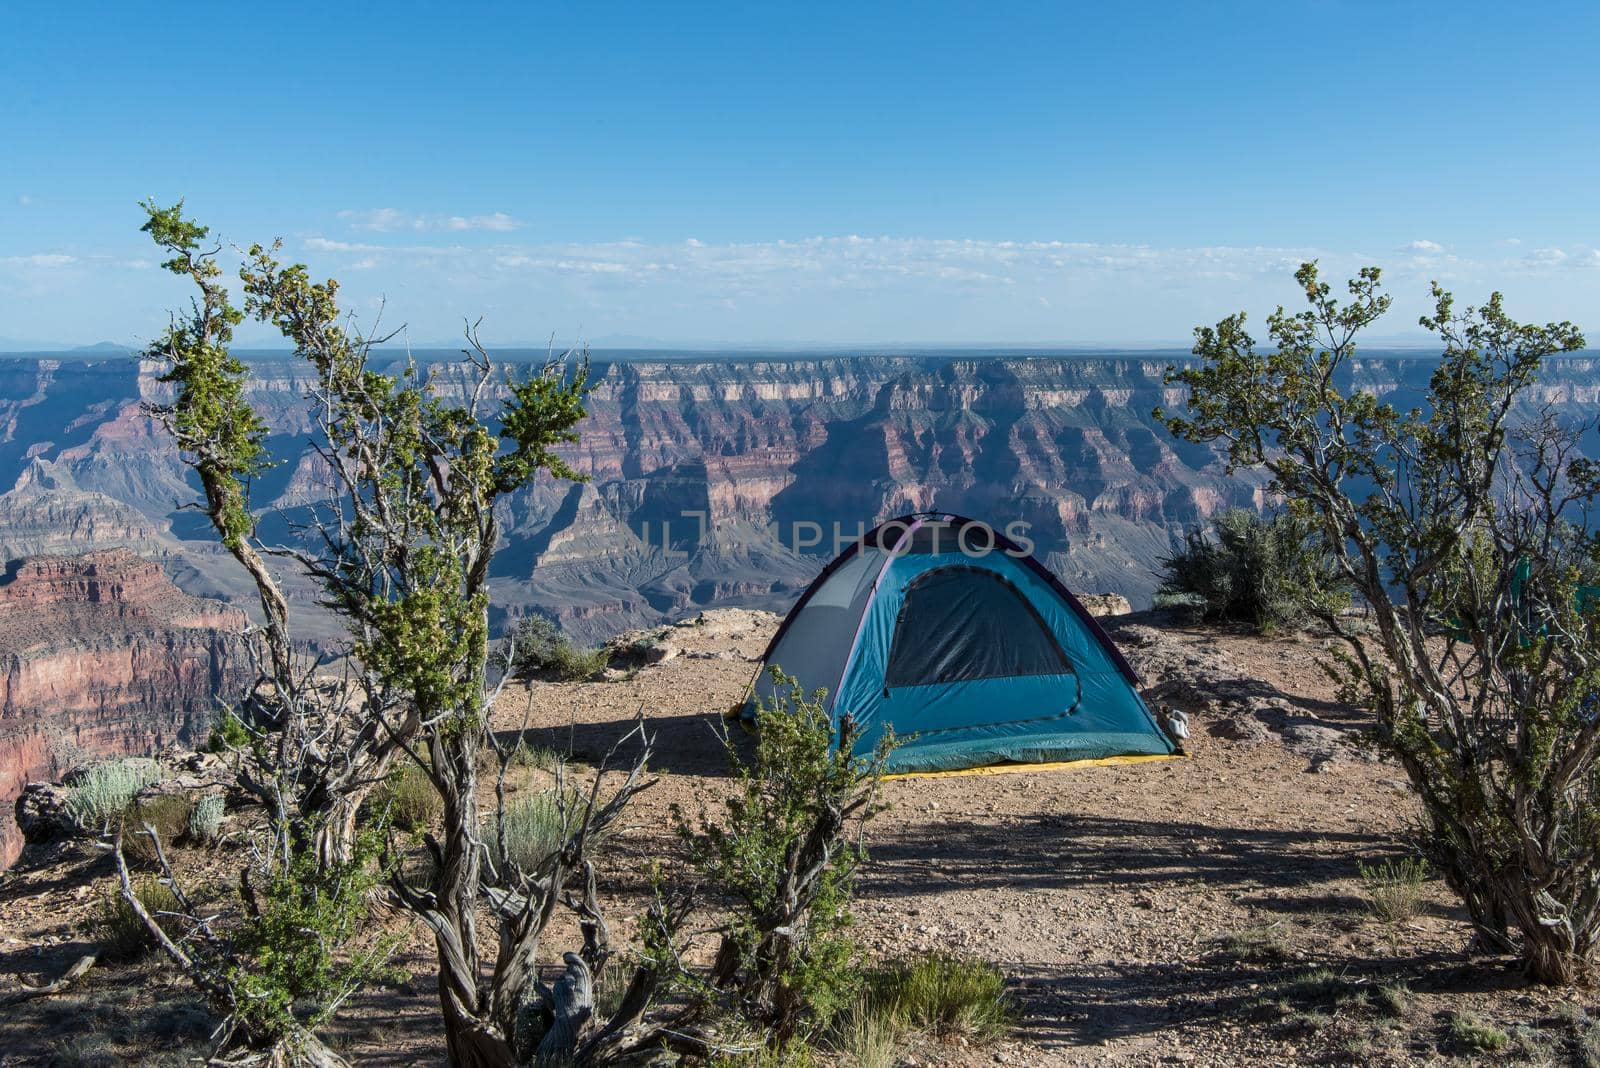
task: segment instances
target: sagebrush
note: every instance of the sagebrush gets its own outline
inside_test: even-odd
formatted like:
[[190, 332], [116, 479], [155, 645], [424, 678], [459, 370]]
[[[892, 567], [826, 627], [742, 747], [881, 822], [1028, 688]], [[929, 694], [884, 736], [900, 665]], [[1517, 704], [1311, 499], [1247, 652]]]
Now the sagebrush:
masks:
[[98, 764], [86, 769], [69, 789], [66, 801], [67, 812], [74, 821], [87, 829], [103, 829], [122, 816], [139, 792], [161, 779], [160, 767], [152, 760], [131, 758]]

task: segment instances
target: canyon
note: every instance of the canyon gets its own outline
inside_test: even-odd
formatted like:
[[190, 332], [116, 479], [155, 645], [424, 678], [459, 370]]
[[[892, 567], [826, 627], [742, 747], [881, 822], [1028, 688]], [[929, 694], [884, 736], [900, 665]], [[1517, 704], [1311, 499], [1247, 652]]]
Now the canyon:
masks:
[[[1185, 353], [972, 356], [972, 354], [594, 359], [582, 439], [562, 452], [585, 481], [565, 482], [545, 476], [501, 504], [502, 541], [491, 573], [492, 624], [498, 631], [537, 611], [585, 643], [715, 606], [785, 611], [821, 567], [852, 538], [883, 519], [918, 510], [948, 510], [1024, 533], [1037, 556], [1075, 590], [1125, 595], [1136, 608], [1150, 605], [1162, 559], [1183, 531], [1228, 507], [1267, 508], [1274, 503], [1262, 475], [1228, 471], [1218, 452], [1172, 439], [1151, 412], [1181, 406], [1184, 394], [1164, 378]], [[192, 505], [199, 490], [146, 405], [167, 397], [156, 366], [137, 359], [0, 358], [0, 561], [90, 553], [75, 566], [143, 574], [146, 609], [106, 611], [142, 601], [72, 600], [99, 582], [13, 566], [0, 609], [0, 660], [15, 679], [52, 676], [51, 688], [7, 697], [10, 756], [0, 755], [4, 782], [65, 767], [73, 753], [145, 750], [183, 734], [239, 665], [230, 637], [252, 608], [249, 590]], [[265, 540], [293, 543], [325, 493], [325, 475], [309, 442], [306, 366], [283, 356], [252, 356], [248, 398], [267, 422], [274, 466], [250, 486]], [[1526, 403], [1578, 419], [1600, 402], [1600, 360], [1578, 356], [1552, 360]], [[1419, 401], [1433, 367], [1428, 359], [1377, 353], [1351, 364], [1345, 382], [1408, 408]], [[316, 606], [317, 589], [302, 576], [285, 573], [299, 641], [307, 648], [338, 653], [341, 628]], [[469, 386], [460, 366], [434, 353], [425, 362], [441, 391], [460, 396]], [[510, 376], [529, 373], [526, 359], [502, 367]]]
[[[782, 609], [847, 539], [880, 519], [923, 508], [947, 509], [1026, 526], [1040, 556], [1073, 584], [1147, 599], [1156, 582], [1152, 566], [1177, 530], [1231, 504], [1262, 505], [1260, 483], [1227, 477], [1212, 452], [1175, 443], [1153, 422], [1151, 408], [1175, 401], [1158, 359], [973, 360], [907, 357], [595, 362], [582, 440], [565, 453], [587, 481], [575, 484], [546, 478], [503, 505], [504, 540], [494, 570], [497, 627], [526, 611], [544, 611], [585, 641], [710, 605]], [[133, 360], [0, 360], [0, 559], [122, 545], [164, 563], [178, 585], [195, 595], [238, 598], [245, 592], [196, 514], [182, 509], [198, 495], [175, 451], [141, 405], [165, 396], [155, 368]], [[319, 465], [307, 442], [304, 367], [285, 359], [256, 359], [250, 400], [267, 419], [276, 466], [251, 487], [267, 536], [288, 539], [321, 493]], [[433, 366], [444, 390], [463, 388], [456, 365]], [[315, 592], [289, 577], [298, 599], [309, 606]]]
[[[587, 481], [568, 484], [545, 476], [501, 505], [502, 541], [492, 575], [496, 629], [537, 610], [585, 642], [717, 605], [782, 611], [846, 541], [883, 519], [921, 509], [949, 510], [1024, 530], [1038, 557], [1075, 589], [1121, 594], [1146, 607], [1158, 584], [1159, 562], [1183, 530], [1228, 507], [1264, 508], [1272, 503], [1261, 475], [1228, 471], [1215, 450], [1176, 441], [1153, 419], [1153, 408], [1181, 406], [1183, 394], [1163, 378], [1184, 353], [1034, 356], [836, 356], [594, 360], [582, 439], [563, 453]], [[162, 431], [140, 405], [165, 397], [157, 367], [133, 359], [91, 360], [0, 358], [0, 559], [122, 546], [161, 562], [182, 590], [248, 605], [247, 589], [191, 504], [198, 491]], [[267, 540], [293, 541], [323, 493], [323, 474], [308, 439], [305, 366], [280, 355], [253, 358], [249, 400], [265, 416], [275, 466], [250, 489]], [[1600, 398], [1600, 362], [1585, 356], [1554, 360], [1527, 402], [1579, 417]], [[1426, 387], [1431, 361], [1383, 354], [1355, 362], [1348, 383], [1409, 407]], [[286, 575], [307, 643], [337, 646], [339, 629], [314, 610], [315, 589], [296, 575]], [[460, 365], [438, 358], [427, 366], [446, 393], [466, 389]], [[506, 374], [527, 373], [527, 364], [508, 363]]]

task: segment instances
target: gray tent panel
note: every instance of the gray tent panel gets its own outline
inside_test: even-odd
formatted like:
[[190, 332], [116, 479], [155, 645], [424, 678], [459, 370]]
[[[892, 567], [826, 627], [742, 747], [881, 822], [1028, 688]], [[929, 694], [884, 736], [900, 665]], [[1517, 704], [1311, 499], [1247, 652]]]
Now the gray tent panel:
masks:
[[[874, 583], [889, 555], [876, 547], [858, 550], [816, 588], [806, 602], [806, 611], [792, 617], [790, 623], [766, 658], [765, 665], [774, 665], [796, 678], [807, 695], [820, 688], [828, 692], [826, 707], [831, 708]], [[774, 695], [770, 678], [763, 667], [755, 683], [754, 696], [769, 701]]]

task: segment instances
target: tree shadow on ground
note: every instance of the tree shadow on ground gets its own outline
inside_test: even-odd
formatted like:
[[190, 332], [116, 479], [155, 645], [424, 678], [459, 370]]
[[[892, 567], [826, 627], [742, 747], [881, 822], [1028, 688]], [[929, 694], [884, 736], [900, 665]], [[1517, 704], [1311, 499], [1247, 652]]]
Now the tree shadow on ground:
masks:
[[1041, 1047], [1079, 1047], [1181, 1029], [1210, 1028], [1226, 1024], [1269, 1027], [1279, 1019], [1276, 1006], [1280, 1001], [1294, 1011], [1330, 1011], [1344, 998], [1371, 992], [1383, 984], [1404, 981], [1414, 990], [1441, 993], [1477, 993], [1526, 987], [1521, 974], [1500, 959], [1471, 963], [1455, 953], [1431, 953], [1373, 959], [1316, 958], [1257, 964], [1220, 952], [1181, 962], [1122, 962], [1066, 968], [1027, 964], [1018, 969], [1014, 993], [1021, 1014], [1020, 1036]]
[[[741, 725], [707, 712], [669, 716], [651, 716], [643, 724], [655, 741], [650, 767], [653, 772], [720, 778], [730, 771], [723, 739], [724, 732], [741, 754], [747, 756], [753, 745], [753, 735]], [[632, 720], [618, 719], [597, 722], [581, 722], [575, 719], [567, 724], [530, 728], [520, 736], [528, 746], [546, 749], [575, 763], [626, 770], [639, 753], [641, 743]], [[503, 746], [515, 746], [519, 736], [517, 728], [495, 731], [496, 740]]]
[[445, 1053], [437, 985], [437, 960], [429, 954], [412, 954], [397, 962], [412, 974], [407, 982], [393, 987], [371, 987], [358, 992], [325, 1036], [354, 1064], [383, 1068], [444, 1063]]
[[872, 863], [864, 873], [863, 888], [876, 897], [981, 889], [1039, 889], [1080, 887], [1132, 888], [1203, 883], [1210, 887], [1299, 887], [1353, 875], [1352, 853], [1382, 851], [1390, 845], [1388, 837], [1373, 833], [1218, 827], [1196, 823], [1072, 814], [1037, 814], [1007, 821], [930, 822], [872, 835]]

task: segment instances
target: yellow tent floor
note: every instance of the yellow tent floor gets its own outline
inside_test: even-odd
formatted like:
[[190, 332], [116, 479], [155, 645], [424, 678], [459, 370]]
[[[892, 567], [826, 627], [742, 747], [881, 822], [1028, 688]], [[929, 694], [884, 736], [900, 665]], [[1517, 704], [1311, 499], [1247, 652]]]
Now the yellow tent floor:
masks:
[[887, 775], [885, 779], [899, 779], [994, 775], [1075, 769], [1092, 766], [1125, 765], [1167, 760], [1184, 759], [1183, 754], [1128, 755], [1070, 761], [1038, 763], [1015, 763], [946, 771], [910, 772]]

